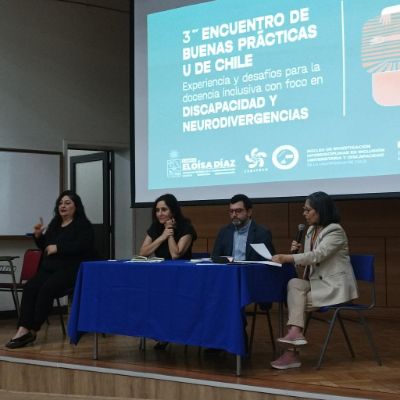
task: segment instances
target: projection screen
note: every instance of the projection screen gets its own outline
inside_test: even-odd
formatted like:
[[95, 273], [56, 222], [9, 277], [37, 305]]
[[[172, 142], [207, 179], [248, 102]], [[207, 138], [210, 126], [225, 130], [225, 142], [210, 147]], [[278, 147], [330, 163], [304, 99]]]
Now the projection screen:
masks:
[[137, 205], [152, 202], [158, 195], [169, 192], [175, 194], [179, 200], [191, 202], [224, 200], [237, 193], [246, 193], [249, 197], [271, 201], [303, 197], [316, 190], [323, 190], [334, 196], [367, 197], [396, 196], [400, 189], [400, 0], [220, 0], [210, 1], [134, 0], [132, 27], [132, 202]]

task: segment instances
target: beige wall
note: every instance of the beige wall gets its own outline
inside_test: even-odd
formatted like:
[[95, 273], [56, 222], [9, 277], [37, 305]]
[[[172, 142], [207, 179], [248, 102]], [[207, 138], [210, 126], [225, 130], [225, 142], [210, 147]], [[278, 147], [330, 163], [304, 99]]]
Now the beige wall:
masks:
[[[0, 147], [5, 148], [65, 152], [68, 145], [88, 146], [115, 150], [116, 202], [116, 256], [122, 258], [132, 254], [132, 212], [130, 208], [129, 109], [129, 0], [91, 0], [90, 4], [96, 4], [101, 7], [91, 7], [81, 2], [42, 0], [0, 0]], [[30, 239], [9, 240], [0, 239], [0, 251], [1, 255], [23, 255], [25, 248], [34, 246]], [[0, 310], [12, 309], [11, 294], [0, 293]], [[15, 262], [20, 269], [22, 258]]]
[[110, 143], [127, 147], [129, 143], [129, 14], [71, 3], [46, 0], [14, 0], [0, 2], [0, 90], [0, 127], [2, 147], [63, 151], [63, 140], [70, 142], [95, 141], [99, 144]]

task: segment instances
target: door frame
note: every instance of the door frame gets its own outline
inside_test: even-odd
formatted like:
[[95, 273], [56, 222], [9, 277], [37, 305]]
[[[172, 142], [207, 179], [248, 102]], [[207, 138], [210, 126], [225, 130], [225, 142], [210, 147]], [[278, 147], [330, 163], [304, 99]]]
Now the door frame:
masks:
[[70, 180], [69, 184], [70, 188], [76, 188], [76, 177], [74, 165], [85, 162], [98, 161], [102, 161], [103, 193], [103, 223], [105, 226], [105, 231], [108, 235], [109, 250], [108, 250], [110, 258], [114, 258], [115, 254], [115, 236], [114, 231], [115, 217], [114, 194], [115, 187], [114, 172], [114, 151], [110, 150], [102, 150], [98, 149], [94, 150], [81, 149], [73, 147], [69, 147], [68, 150], [72, 150], [93, 152], [93, 154], [79, 155], [69, 157], [68, 160]]

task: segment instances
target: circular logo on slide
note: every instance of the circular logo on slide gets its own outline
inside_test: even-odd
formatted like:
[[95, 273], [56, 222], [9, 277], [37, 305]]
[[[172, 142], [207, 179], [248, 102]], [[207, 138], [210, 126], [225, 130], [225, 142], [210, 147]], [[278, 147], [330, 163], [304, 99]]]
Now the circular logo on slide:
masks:
[[294, 146], [290, 145], [282, 145], [275, 149], [272, 154], [272, 162], [275, 167], [282, 170], [288, 170], [294, 167], [298, 163], [299, 157], [299, 152]]

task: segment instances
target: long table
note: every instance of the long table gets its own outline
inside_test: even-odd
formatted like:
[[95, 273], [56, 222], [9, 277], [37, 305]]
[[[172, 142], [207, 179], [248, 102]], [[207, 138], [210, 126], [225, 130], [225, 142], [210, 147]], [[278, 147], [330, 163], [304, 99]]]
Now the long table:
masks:
[[244, 324], [244, 306], [254, 302], [277, 302], [281, 304], [286, 300], [286, 288], [288, 280], [296, 274], [291, 264], [280, 267], [262, 264], [226, 265], [207, 263], [195, 264], [187, 261], [175, 260], [158, 263], [118, 261], [85, 262], [81, 264], [76, 283], [68, 327], [68, 333], [72, 343], [77, 344], [81, 335], [86, 332], [116, 334], [152, 338], [163, 341], [221, 349], [236, 354], [239, 364], [246, 351]]

